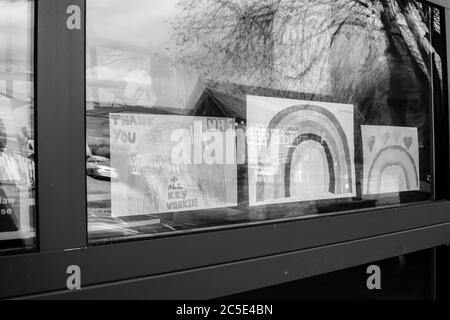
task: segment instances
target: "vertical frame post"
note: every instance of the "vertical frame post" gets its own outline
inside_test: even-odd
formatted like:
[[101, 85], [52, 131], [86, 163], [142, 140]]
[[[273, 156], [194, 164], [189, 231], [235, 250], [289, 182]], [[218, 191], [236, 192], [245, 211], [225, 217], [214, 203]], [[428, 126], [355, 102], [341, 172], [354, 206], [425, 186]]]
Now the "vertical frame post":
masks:
[[[435, 48], [438, 53], [432, 54], [431, 63], [432, 89], [431, 93], [433, 102], [433, 144], [434, 156], [433, 167], [434, 176], [433, 181], [434, 186], [435, 200], [450, 199], [450, 165], [449, 167], [450, 152], [441, 152], [444, 150], [449, 150], [450, 144], [450, 136], [449, 125], [450, 123], [448, 101], [449, 101], [448, 92], [448, 85], [447, 58], [449, 53], [448, 46], [448, 34], [449, 20], [447, 15], [448, 9], [443, 9], [440, 18], [441, 24], [442, 44], [439, 42], [439, 48]], [[438, 74], [438, 70], [436, 58], [436, 54], [441, 55], [442, 83]], [[431, 36], [432, 45], [434, 46], [434, 36]], [[432, 25], [435, 22], [430, 19]], [[434, 13], [431, 18], [434, 19]]]
[[[37, 181], [38, 227], [39, 251], [44, 252], [85, 247], [87, 243], [85, 164], [85, 44], [85, 0], [41, 0], [36, 2], [37, 33], [36, 88], [37, 102], [36, 107], [37, 149]], [[76, 28], [77, 12], [68, 8], [80, 8], [78, 15], [80, 28]]]
[[[447, 8], [443, 10], [445, 10], [445, 20], [446, 28], [445, 26], [446, 36], [446, 50], [447, 54], [446, 58], [447, 74], [446, 80], [447, 88], [447, 92], [446, 101], [448, 109], [450, 109], [450, 7]], [[450, 190], [450, 173], [448, 177], [448, 181], [449, 188]], [[450, 112], [449, 114], [449, 118], [447, 118], [447, 120], [450, 127]]]

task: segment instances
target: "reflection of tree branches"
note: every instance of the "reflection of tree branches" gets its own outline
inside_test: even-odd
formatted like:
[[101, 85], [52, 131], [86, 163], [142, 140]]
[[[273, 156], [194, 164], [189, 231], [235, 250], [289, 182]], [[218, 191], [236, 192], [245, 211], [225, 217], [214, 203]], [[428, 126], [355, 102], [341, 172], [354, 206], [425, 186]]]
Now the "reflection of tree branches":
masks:
[[[337, 1], [332, 7], [335, 14], [331, 14], [331, 0], [304, 1], [284, 0], [246, 1], [235, 1], [209, 0], [201, 2], [197, 0], [185, 0], [178, 3], [182, 13], [175, 25], [177, 55], [182, 62], [197, 66], [204, 76], [214, 79], [219, 76], [223, 78], [236, 77], [255, 80], [266, 84], [271, 82], [273, 77], [279, 77], [284, 66], [275, 67], [274, 46], [285, 47], [280, 50], [296, 50], [302, 41], [307, 47], [309, 42], [320, 36], [332, 33], [331, 42], [321, 48], [317, 48], [316, 53], [310, 57], [311, 63], [307, 65], [302, 65], [299, 71], [286, 75], [291, 78], [299, 78], [305, 76], [324, 55], [344, 25], [350, 25], [364, 27], [365, 23], [364, 19], [369, 15], [369, 5], [362, 1]], [[304, 26], [302, 20], [307, 21], [310, 16], [317, 17], [316, 29], [307, 33], [303, 31], [300, 38], [296, 35], [291, 36], [293, 26], [297, 23]], [[334, 19], [319, 19], [324, 15], [332, 17]], [[287, 37], [289, 41], [279, 42], [282, 37]], [[285, 59], [284, 63], [292, 63], [289, 59]], [[346, 15], [339, 14], [344, 11]]]
[[[428, 80], [431, 73], [432, 64], [431, 64], [433, 55], [437, 59], [434, 63], [440, 64], [440, 56], [433, 47], [431, 41], [430, 34], [440, 27], [436, 20], [436, 16], [432, 14], [435, 9], [430, 9], [423, 4], [414, 2], [408, 2], [405, 0], [399, 0], [399, 6], [405, 18], [410, 31], [416, 40], [416, 44], [421, 55], [415, 57], [415, 61], [427, 76]], [[419, 13], [425, 26], [426, 33], [422, 31], [414, 17], [416, 13]], [[436, 68], [440, 71], [439, 78], [442, 79], [442, 69]]]
[[[174, 24], [173, 54], [179, 62], [195, 67], [205, 79], [228, 81], [295, 91], [304, 91], [306, 86], [319, 88], [326, 82], [331, 85], [331, 93], [339, 99], [355, 102], [367, 101], [367, 96], [375, 91], [389, 101], [391, 95], [404, 98], [403, 109], [394, 112], [406, 114], [410, 112], [414, 116], [399, 121], [411, 121], [410, 125], [424, 126], [426, 122], [425, 115], [429, 100], [426, 93], [429, 87], [431, 70], [436, 68], [442, 80], [442, 69], [439, 54], [433, 47], [431, 38], [440, 31], [439, 14], [433, 14], [429, 6], [413, 0], [237, 0], [179, 0], [178, 5], [181, 12]], [[386, 117], [385, 112], [378, 109], [379, 117]], [[432, 56], [437, 58], [432, 66]], [[393, 109], [401, 107], [391, 105]]]
[[179, 2], [182, 13], [175, 27], [176, 35], [175, 44], [177, 55], [182, 62], [195, 65], [207, 78], [214, 78], [216, 73], [220, 71], [222, 76], [234, 77], [236, 73], [246, 77], [253, 77], [262, 72], [268, 77], [273, 64], [272, 48], [274, 40], [272, 36], [273, 21], [276, 8], [274, 1], [234, 1], [212, 0], [206, 1], [188, 0]]
[[[175, 25], [176, 37], [176, 44], [185, 55], [181, 55], [181, 60], [193, 62], [197, 59], [208, 59], [211, 54], [215, 63], [224, 62], [238, 67], [251, 65], [252, 61], [245, 60], [250, 56], [254, 58], [259, 62], [264, 61], [269, 65], [272, 61], [270, 50], [275, 41], [274, 36], [282, 36], [286, 29], [292, 27], [291, 22], [301, 20], [298, 18], [307, 18], [307, 15], [327, 16], [324, 6], [330, 7], [331, 19], [321, 19], [318, 30], [302, 40], [308, 40], [322, 33], [331, 32], [331, 44], [339, 35], [344, 25], [351, 25], [362, 28], [367, 27], [367, 20], [381, 9], [380, 3], [387, 3], [383, 0], [338, 0], [332, 2], [328, 0], [307, 1], [279, 0], [251, 1], [219, 0], [182, 0], [177, 3], [182, 13]], [[428, 18], [428, 8], [422, 4], [414, 1], [398, 0], [388, 0], [392, 4], [397, 2], [408, 22], [409, 27], [414, 29], [416, 22], [411, 17], [417, 12], [425, 23]], [[277, 22], [279, 31], [275, 35], [274, 24], [276, 17], [284, 17]], [[203, 50], [207, 51], [203, 55], [198, 54]], [[203, 60], [204, 65], [212, 62]], [[261, 62], [254, 65], [261, 66]]]

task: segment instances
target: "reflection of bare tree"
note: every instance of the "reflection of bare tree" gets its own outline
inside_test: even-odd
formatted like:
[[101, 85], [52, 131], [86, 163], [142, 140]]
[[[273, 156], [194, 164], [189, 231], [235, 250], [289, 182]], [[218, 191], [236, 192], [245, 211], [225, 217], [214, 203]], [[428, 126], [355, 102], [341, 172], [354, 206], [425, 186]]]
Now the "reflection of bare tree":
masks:
[[332, 95], [335, 99], [356, 104], [363, 122], [416, 126], [422, 129], [428, 122], [429, 89], [432, 71], [437, 73], [442, 81], [442, 69], [439, 56], [431, 44], [432, 35], [439, 32], [439, 15], [427, 5], [411, 0], [263, 0], [181, 0], [177, 3], [181, 13], [174, 25], [175, 31], [173, 53], [181, 63], [195, 67], [206, 80], [226, 81], [285, 90]]
[[208, 0], [209, 1], [188, 0], [179, 2], [178, 5], [181, 9], [181, 15], [175, 26], [176, 34], [175, 44], [178, 56], [182, 62], [197, 66], [204, 77], [215, 80], [219, 78], [236, 78], [236, 76], [253, 79], [259, 78], [263, 75], [269, 79], [273, 68], [273, 48], [274, 40], [272, 36], [274, 19], [279, 1], [268, 0], [260, 1]]

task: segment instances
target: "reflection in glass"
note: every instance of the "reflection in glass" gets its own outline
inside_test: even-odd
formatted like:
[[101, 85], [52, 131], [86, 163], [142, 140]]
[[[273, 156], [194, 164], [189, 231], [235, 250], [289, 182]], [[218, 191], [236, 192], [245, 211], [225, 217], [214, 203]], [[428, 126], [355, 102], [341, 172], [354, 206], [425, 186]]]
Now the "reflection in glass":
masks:
[[10, 250], [34, 246], [35, 235], [34, 208], [35, 204], [34, 191], [35, 185], [34, 176], [34, 124], [33, 59], [33, 34], [34, 30], [33, 17], [33, 2], [26, 0], [13, 1], [5, 0], [0, 0], [0, 250], [4, 253]]
[[[87, 171], [89, 235], [91, 241], [176, 233], [207, 228], [267, 221], [428, 200], [433, 198], [431, 100], [431, 86], [442, 85], [444, 51], [437, 44], [442, 41], [440, 10], [415, 0], [266, 0], [262, 1], [244, 0], [154, 0], [92, 0], [87, 2]], [[385, 160], [381, 166], [373, 152], [389, 148], [404, 148], [413, 159], [415, 171], [390, 159], [389, 153], [379, 157]], [[442, 104], [443, 93], [434, 99]]]

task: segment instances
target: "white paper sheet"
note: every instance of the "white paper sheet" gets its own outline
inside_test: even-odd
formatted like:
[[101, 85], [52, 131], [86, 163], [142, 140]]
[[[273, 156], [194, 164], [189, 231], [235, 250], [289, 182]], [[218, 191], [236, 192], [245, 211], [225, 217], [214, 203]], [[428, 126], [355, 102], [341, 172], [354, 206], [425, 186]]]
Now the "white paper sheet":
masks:
[[280, 203], [350, 197], [355, 196], [354, 134], [353, 105], [253, 96], [247, 96], [248, 128], [249, 196], [251, 206]]
[[382, 126], [362, 126], [363, 151], [364, 155], [364, 194], [377, 194], [419, 190], [420, 185], [419, 172], [419, 154], [418, 133], [417, 128]]
[[117, 170], [118, 178], [112, 185], [112, 216], [125, 216], [169, 212], [176, 212], [237, 206], [236, 132], [234, 119], [162, 115], [130, 114], [110, 114], [111, 167]]

